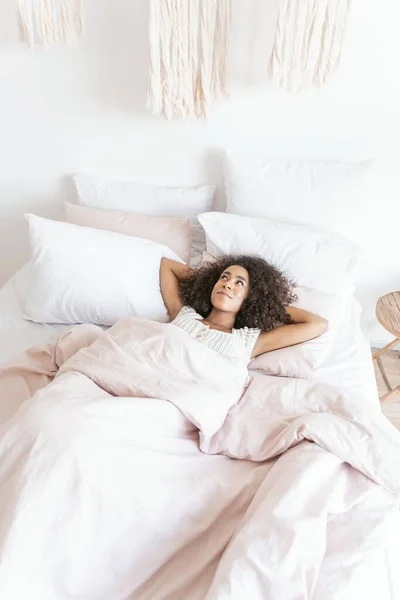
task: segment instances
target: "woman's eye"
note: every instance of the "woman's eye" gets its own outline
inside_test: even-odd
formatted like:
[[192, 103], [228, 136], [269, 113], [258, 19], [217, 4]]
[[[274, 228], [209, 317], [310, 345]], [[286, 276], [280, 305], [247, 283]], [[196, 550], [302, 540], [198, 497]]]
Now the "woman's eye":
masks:
[[220, 279], [222, 280], [223, 279], [227, 279], [227, 276], [223, 274], [223, 276], [222, 274]]
[[242, 286], [244, 285], [243, 281], [239, 280], [238, 281], [237, 283]]

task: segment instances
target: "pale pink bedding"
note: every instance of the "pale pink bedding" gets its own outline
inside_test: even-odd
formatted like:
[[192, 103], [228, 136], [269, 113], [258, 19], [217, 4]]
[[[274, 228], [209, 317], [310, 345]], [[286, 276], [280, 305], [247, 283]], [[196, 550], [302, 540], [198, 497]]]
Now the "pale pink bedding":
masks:
[[255, 371], [241, 398], [247, 371], [238, 363], [209, 351], [178, 328], [137, 319], [124, 319], [104, 334], [99, 328], [82, 326], [62, 335], [57, 344], [30, 350], [17, 364], [0, 369], [0, 408], [2, 415], [0, 450], [0, 597], [15, 600], [30, 597], [45, 600], [105, 600], [290, 599], [345, 600], [363, 596], [368, 577], [358, 578], [363, 565], [373, 565], [375, 553], [385, 544], [398, 512], [400, 492], [400, 436], [375, 407], [354, 396], [345, 397], [328, 385], [311, 381], [271, 377]]

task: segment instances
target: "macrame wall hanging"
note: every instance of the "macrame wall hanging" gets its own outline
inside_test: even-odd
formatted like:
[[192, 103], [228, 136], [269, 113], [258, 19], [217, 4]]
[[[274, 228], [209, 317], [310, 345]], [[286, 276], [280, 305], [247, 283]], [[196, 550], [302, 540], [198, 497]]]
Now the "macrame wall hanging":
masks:
[[18, 0], [18, 16], [22, 39], [33, 47], [37, 41], [41, 42], [47, 48], [57, 43], [74, 44], [83, 33], [84, 21], [82, 0]]
[[[148, 0], [150, 11], [149, 31], [150, 49], [150, 73], [147, 106], [155, 114], [161, 115], [168, 119], [205, 118], [214, 104], [229, 95], [230, 43], [232, 0]], [[333, 74], [339, 63], [350, 8], [351, 0], [279, 0], [279, 9], [274, 44], [269, 66], [269, 73], [279, 86], [289, 91], [299, 91], [324, 84], [329, 76]], [[47, 48], [57, 43], [74, 44], [84, 31], [83, 0], [17, 0], [19, 21], [23, 40], [33, 47], [38, 41]]]
[[168, 119], [183, 119], [191, 117], [206, 117], [210, 108], [215, 102], [228, 96], [229, 92], [229, 45], [231, 14], [231, 0], [150, 0], [150, 22], [149, 27], [150, 49], [150, 78], [147, 104], [154, 114], [161, 115]]
[[277, 25], [274, 45], [269, 67], [271, 76], [278, 82], [279, 86], [289, 91], [300, 91], [315, 86], [323, 85], [329, 76], [333, 74], [339, 65], [344, 35], [348, 18], [351, 0], [280, 0]]

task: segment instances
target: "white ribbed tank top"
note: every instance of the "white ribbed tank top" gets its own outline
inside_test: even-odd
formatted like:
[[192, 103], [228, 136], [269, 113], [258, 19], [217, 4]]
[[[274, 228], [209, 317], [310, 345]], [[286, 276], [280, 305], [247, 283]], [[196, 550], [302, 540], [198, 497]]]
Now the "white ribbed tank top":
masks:
[[176, 326], [188, 333], [189, 335], [208, 348], [224, 356], [239, 358], [244, 360], [246, 364], [250, 362], [252, 351], [260, 333], [259, 329], [246, 327], [239, 329], [234, 329], [229, 333], [213, 329], [201, 322], [203, 317], [190, 307], [184, 306], [172, 322]]

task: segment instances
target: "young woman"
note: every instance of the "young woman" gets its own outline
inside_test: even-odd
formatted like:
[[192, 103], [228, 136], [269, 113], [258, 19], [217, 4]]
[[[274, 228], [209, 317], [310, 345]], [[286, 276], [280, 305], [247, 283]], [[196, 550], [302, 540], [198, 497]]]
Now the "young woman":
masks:
[[276, 268], [259, 257], [247, 256], [225, 256], [215, 262], [203, 266], [198, 270], [194, 270], [183, 264], [163, 257], [160, 270], [160, 282], [162, 295], [173, 324], [185, 330], [190, 335], [211, 349], [221, 354], [243, 358], [247, 362], [259, 355], [270, 351], [300, 343], [320, 336], [327, 328], [328, 324], [326, 320], [310, 312], [290, 306], [297, 299], [292, 290], [292, 283]]

